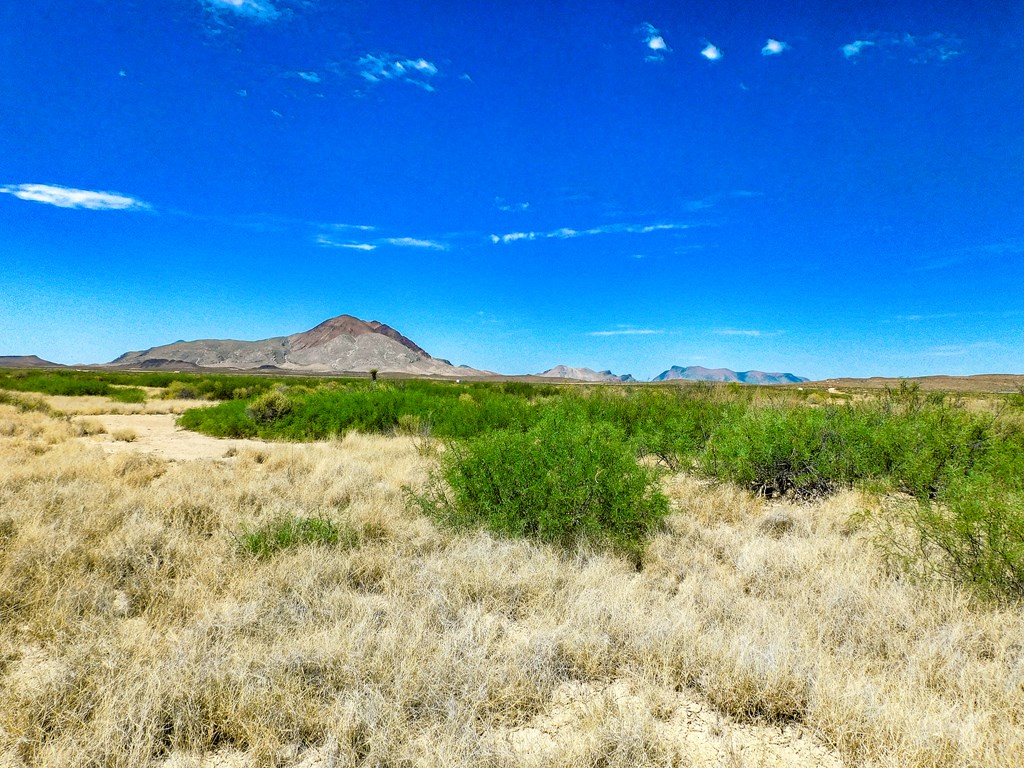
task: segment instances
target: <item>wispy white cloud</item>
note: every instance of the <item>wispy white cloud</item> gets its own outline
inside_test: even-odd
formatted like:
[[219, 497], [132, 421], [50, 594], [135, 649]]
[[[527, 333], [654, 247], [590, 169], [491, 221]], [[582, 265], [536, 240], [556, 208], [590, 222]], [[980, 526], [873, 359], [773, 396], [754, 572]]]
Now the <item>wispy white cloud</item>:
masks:
[[297, 71], [295, 74], [300, 78], [308, 82], [315, 83], [321, 83], [321, 78], [318, 73], [311, 71]]
[[895, 319], [901, 322], [914, 322], [953, 318], [961, 316], [957, 313], [935, 313], [933, 314], [915, 314], [897, 315]]
[[514, 232], [501, 235], [493, 234], [489, 236], [492, 243], [508, 243], [524, 240], [529, 241], [547, 239], [558, 239], [562, 240], [604, 234], [643, 234], [664, 231], [679, 231], [689, 229], [697, 225], [682, 223], [660, 223], [647, 225], [631, 224], [619, 224], [605, 225], [583, 229], [563, 228], [542, 232]]
[[705, 47], [700, 51], [700, 55], [710, 61], [718, 61], [724, 57], [724, 51], [709, 41], [705, 41], [706, 43]]
[[340, 248], [364, 251], [371, 251], [376, 249], [378, 246], [372, 243], [349, 241], [341, 241], [324, 235], [320, 235], [315, 239], [316, 244], [322, 247]]
[[362, 78], [373, 85], [387, 81], [400, 81], [409, 83], [430, 92], [436, 90], [431, 81], [440, 73], [438, 67], [433, 63], [423, 58], [407, 58], [385, 53], [363, 55], [357, 62], [357, 67]]
[[230, 12], [245, 17], [262, 21], [270, 21], [280, 18], [282, 14], [269, 0], [202, 0], [203, 4], [210, 10], [217, 13], [224, 12]]
[[954, 37], [940, 33], [933, 33], [928, 35], [920, 36], [904, 35], [900, 42], [904, 49], [908, 51], [912, 62], [919, 63], [945, 62], [962, 55], [962, 41]]
[[499, 210], [505, 212], [523, 212], [529, 209], [530, 203], [528, 202], [511, 202], [501, 197], [495, 197], [495, 207]]
[[772, 56], [781, 54], [791, 47], [785, 42], [771, 38], [769, 38], [761, 50], [762, 56]]
[[843, 54], [847, 59], [852, 59], [860, 55], [864, 49], [875, 45], [874, 41], [866, 40], [856, 40], [852, 42], [844, 45], [840, 48]]
[[946, 62], [962, 54], [962, 42], [956, 37], [937, 32], [924, 35], [900, 34], [876, 32], [842, 46], [840, 50], [847, 60], [855, 61], [869, 50], [878, 51], [895, 58], [905, 58], [911, 62], [921, 64]]
[[639, 30], [643, 42], [646, 48], [645, 60], [649, 61], [663, 61], [672, 50], [668, 45], [664, 37], [660, 31], [650, 23], [645, 22], [640, 26]]
[[326, 227], [332, 230], [338, 231], [353, 230], [365, 232], [375, 231], [375, 227], [368, 225], [360, 225], [344, 223], [333, 223], [335, 224], [326, 225]]
[[149, 204], [129, 196], [112, 192], [85, 190], [45, 184], [19, 184], [0, 186], [0, 192], [12, 195], [22, 200], [43, 203], [63, 208], [97, 210], [142, 210], [152, 208]]
[[[394, 237], [378, 238], [369, 240], [356, 238], [346, 238], [339, 236], [320, 233], [315, 239], [315, 243], [321, 247], [340, 248], [368, 251], [387, 246], [445, 251], [451, 249], [448, 244], [440, 241], [408, 237]], [[346, 230], [352, 230], [360, 232], [370, 232], [375, 228], [361, 225], [335, 225], [330, 228], [340, 233]]]
[[631, 329], [606, 330], [589, 332], [587, 335], [595, 337], [641, 335], [653, 335], [664, 334], [665, 330], [655, 329]]
[[947, 252], [936, 258], [932, 257], [927, 261], [910, 271], [928, 271], [948, 268], [975, 261], [982, 261], [1003, 258], [1007, 256], [1018, 256], [1024, 254], [1024, 237], [1015, 237], [1003, 241], [962, 248]]
[[721, 329], [715, 329], [711, 332], [717, 335], [732, 336], [755, 337], [771, 337], [781, 335], [783, 331], [766, 331], [755, 329], [740, 329], [725, 328]]
[[965, 356], [977, 351], [998, 349], [1000, 347], [999, 343], [988, 341], [965, 344], [944, 345], [928, 348], [924, 353], [925, 355], [938, 357], [946, 357]]
[[421, 239], [409, 237], [402, 237], [398, 238], [388, 238], [381, 241], [386, 244], [395, 246], [447, 251], [450, 247], [446, 243], [430, 240]]

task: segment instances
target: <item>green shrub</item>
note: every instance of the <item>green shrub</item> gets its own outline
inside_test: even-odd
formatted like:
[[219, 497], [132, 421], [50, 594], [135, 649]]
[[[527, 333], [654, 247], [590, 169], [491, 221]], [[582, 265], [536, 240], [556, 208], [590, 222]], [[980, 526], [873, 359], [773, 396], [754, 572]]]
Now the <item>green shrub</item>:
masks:
[[977, 474], [952, 480], [937, 502], [921, 501], [914, 509], [911, 519], [922, 544], [921, 549], [927, 566], [958, 582], [970, 584], [986, 596], [1024, 599], [1024, 491], [1004, 485], [991, 475]]
[[146, 401], [146, 394], [144, 390], [136, 387], [118, 388], [112, 387], [109, 394], [109, 398], [117, 402], [126, 403], [142, 403]]
[[197, 399], [199, 396], [198, 390], [194, 384], [179, 380], [175, 380], [170, 382], [167, 386], [163, 397], [166, 399]]
[[870, 444], [870, 437], [864, 434], [851, 409], [842, 405], [818, 408], [766, 406], [754, 408], [735, 414], [717, 427], [700, 458], [700, 467], [706, 474], [734, 482], [755, 492], [770, 496], [792, 493], [801, 497], [827, 493], [860, 477], [872, 474], [865, 461], [864, 451]]
[[624, 432], [610, 424], [589, 421], [571, 408], [554, 409], [529, 430], [499, 430], [451, 447], [442, 457], [442, 471], [432, 491], [418, 500], [424, 510], [457, 527], [483, 526], [503, 535], [528, 537], [565, 546], [587, 541], [636, 554], [643, 540], [657, 527], [668, 511], [668, 501], [659, 489], [654, 472], [638, 464]]
[[244, 529], [239, 538], [239, 547], [242, 552], [261, 558], [268, 557], [290, 547], [305, 545], [340, 545], [351, 547], [358, 546], [358, 534], [351, 528], [341, 528], [326, 518], [280, 517], [255, 530]]
[[246, 409], [246, 415], [258, 423], [266, 424], [275, 422], [292, 411], [293, 406], [291, 401], [285, 393], [278, 389], [275, 389], [264, 393], [251, 402]]

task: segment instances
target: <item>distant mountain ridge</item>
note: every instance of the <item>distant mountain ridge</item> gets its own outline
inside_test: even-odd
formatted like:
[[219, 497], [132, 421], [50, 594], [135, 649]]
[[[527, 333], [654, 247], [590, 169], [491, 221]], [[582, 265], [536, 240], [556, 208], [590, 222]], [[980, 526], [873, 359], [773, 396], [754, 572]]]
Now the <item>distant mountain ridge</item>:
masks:
[[776, 384], [799, 383], [810, 380], [790, 373], [766, 372], [753, 370], [749, 371], [739, 372], [724, 368], [710, 369], [700, 366], [673, 366], [654, 378], [653, 381], [685, 380], [702, 381], [734, 382], [752, 384]]
[[180, 341], [139, 351], [126, 352], [109, 364], [137, 368], [167, 368], [179, 363], [203, 368], [258, 369], [274, 369], [329, 373], [378, 371], [413, 375], [470, 376], [489, 373], [462, 366], [456, 367], [446, 360], [435, 358], [392, 327], [378, 321], [366, 322], [348, 314], [329, 319], [309, 330], [291, 335], [253, 341], [207, 339], [192, 341]]
[[583, 367], [572, 367], [564, 365], [558, 365], [554, 367], [536, 375], [541, 377], [569, 379], [582, 381], [628, 383], [637, 381], [631, 374], [615, 375], [610, 370], [598, 371]]
[[35, 355], [12, 355], [10, 356], [0, 356], [0, 368], [18, 368], [23, 369], [32, 368], [55, 367], [65, 367], [65, 366], [42, 359]]

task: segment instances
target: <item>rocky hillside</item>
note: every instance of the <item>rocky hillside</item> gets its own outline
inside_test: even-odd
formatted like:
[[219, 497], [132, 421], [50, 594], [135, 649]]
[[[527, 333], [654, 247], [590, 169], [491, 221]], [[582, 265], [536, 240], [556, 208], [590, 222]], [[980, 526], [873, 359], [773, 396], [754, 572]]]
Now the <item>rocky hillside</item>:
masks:
[[271, 368], [313, 372], [364, 372], [375, 369], [382, 372], [461, 377], [487, 373], [470, 368], [453, 366], [447, 361], [433, 357], [412, 341], [388, 325], [376, 321], [366, 322], [347, 314], [330, 319], [305, 332], [255, 341], [216, 340], [179, 341], [141, 351], [126, 352], [110, 364], [133, 368], [166, 367], [178, 362], [202, 368], [259, 369]]
[[596, 371], [590, 368], [559, 365], [536, 375], [541, 377], [570, 379], [574, 380], [600, 382], [633, 382], [637, 380], [631, 374], [615, 375], [610, 370]]
[[782, 373], [755, 371], [738, 372], [725, 368], [710, 369], [699, 366], [672, 366], [670, 369], [655, 377], [653, 381], [683, 380], [702, 381], [736, 382], [751, 384], [775, 384], [798, 383], [809, 380], [790, 373]]

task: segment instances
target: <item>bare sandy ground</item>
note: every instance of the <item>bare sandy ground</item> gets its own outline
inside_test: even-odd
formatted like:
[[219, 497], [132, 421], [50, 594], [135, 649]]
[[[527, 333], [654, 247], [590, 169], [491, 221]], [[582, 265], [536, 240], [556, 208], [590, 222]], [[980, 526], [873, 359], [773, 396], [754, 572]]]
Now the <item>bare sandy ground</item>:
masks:
[[[77, 416], [72, 419], [94, 432], [96, 424], [102, 426], [104, 433], [85, 435], [77, 439], [87, 443], [98, 444], [107, 452], [114, 453], [129, 451], [156, 455], [172, 460], [214, 459], [225, 458], [242, 448], [267, 446], [267, 442], [255, 440], [214, 438], [178, 428], [175, 423], [177, 417], [174, 413], [158, 414], [136, 413], [108, 413], [88, 416]], [[118, 437], [125, 434], [134, 435], [134, 440], [127, 441]]]

